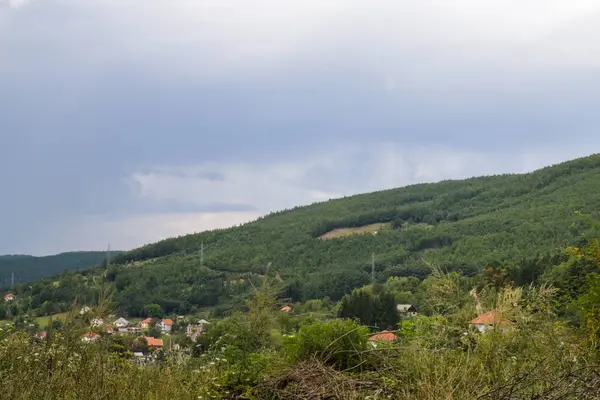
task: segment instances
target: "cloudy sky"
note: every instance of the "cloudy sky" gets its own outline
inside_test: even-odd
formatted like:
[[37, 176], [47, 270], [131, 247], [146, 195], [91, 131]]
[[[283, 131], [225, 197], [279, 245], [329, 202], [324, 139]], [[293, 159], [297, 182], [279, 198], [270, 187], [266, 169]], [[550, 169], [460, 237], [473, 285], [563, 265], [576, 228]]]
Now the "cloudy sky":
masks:
[[237, 224], [267, 212], [345, 195], [421, 182], [504, 172], [523, 172], [600, 150], [600, 2], [593, 0], [180, 0], [0, 0], [0, 253], [47, 254], [78, 249], [129, 248], [174, 235]]

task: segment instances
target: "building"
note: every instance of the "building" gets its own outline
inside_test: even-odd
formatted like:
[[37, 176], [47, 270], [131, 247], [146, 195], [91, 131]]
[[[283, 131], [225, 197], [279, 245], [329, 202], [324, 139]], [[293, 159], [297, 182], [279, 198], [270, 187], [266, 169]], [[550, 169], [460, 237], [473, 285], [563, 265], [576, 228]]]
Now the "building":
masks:
[[126, 333], [131, 334], [141, 335], [142, 333], [142, 328], [133, 326], [132, 326], [125, 328], [121, 328], [120, 330], [121, 332], [121, 329], [125, 329], [126, 331]]
[[129, 321], [121, 317], [122, 318], [117, 319], [114, 323], [115, 326], [120, 329], [121, 328], [125, 328], [129, 325]]
[[372, 347], [376, 348], [377, 347], [377, 343], [391, 343], [397, 340], [397, 336], [393, 333], [386, 330], [379, 332], [371, 336], [368, 340]]
[[13, 294], [9, 292], [10, 293], [5, 294], [4, 299], [5, 302], [9, 302], [14, 301], [17, 299], [16, 295]]
[[497, 326], [502, 327], [512, 324], [512, 322], [508, 320], [500, 318], [502, 316], [497, 315], [496, 311], [490, 311], [486, 313], [479, 316], [471, 321], [470, 324], [474, 326], [477, 330], [481, 332], [485, 332]]
[[389, 331], [385, 330], [372, 335], [369, 339], [369, 341], [374, 342], [392, 342], [396, 340], [397, 340], [397, 336], [393, 333]]
[[409, 317], [413, 317], [417, 316], [418, 312], [415, 306], [410, 304], [398, 304], [397, 306], [397, 310], [402, 316]]
[[281, 308], [281, 311], [288, 312], [290, 312], [292, 309], [293, 308], [289, 306], [285, 306]]
[[81, 316], [82, 315], [92, 310], [91, 309], [89, 306], [83, 306], [80, 311]]
[[148, 317], [140, 323], [141, 329], [148, 329], [150, 325], [152, 322], [152, 318]]
[[171, 319], [162, 319], [157, 325], [157, 326], [161, 331], [163, 333], [170, 333], [172, 329], [172, 327], [174, 323]]
[[92, 318], [91, 325], [95, 327], [99, 327], [103, 325], [104, 323], [103, 319], [99, 317], [97, 317], [93, 319]]
[[190, 338], [191, 340], [196, 341], [197, 339], [201, 334], [203, 330], [203, 325], [199, 324], [195, 325], [191, 324], [188, 324], [186, 328], [186, 336]]
[[97, 333], [93, 332], [88, 332], [83, 335], [82, 341], [87, 342], [92, 342], [97, 341], [100, 337], [101, 336]]
[[156, 349], [163, 348], [163, 340], [148, 336], [147, 336], [145, 337], [144, 337], [146, 341], [148, 346], [153, 349]]

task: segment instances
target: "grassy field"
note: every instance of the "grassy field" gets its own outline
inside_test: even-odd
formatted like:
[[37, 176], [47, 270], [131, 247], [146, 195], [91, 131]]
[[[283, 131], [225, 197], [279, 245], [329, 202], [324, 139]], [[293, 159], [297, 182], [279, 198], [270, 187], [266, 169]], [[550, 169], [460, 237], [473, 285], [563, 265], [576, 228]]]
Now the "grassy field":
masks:
[[326, 240], [336, 238], [344, 237], [353, 235], [370, 233], [375, 234], [382, 229], [386, 229], [390, 227], [390, 223], [376, 223], [358, 227], [346, 228], [341, 228], [335, 229], [324, 234], [320, 236], [321, 239]]
[[61, 314], [56, 314], [48, 316], [43, 316], [35, 318], [34, 320], [41, 328], [45, 328], [47, 326], [51, 319], [56, 319], [63, 320], [67, 317], [68, 313], [59, 313]]

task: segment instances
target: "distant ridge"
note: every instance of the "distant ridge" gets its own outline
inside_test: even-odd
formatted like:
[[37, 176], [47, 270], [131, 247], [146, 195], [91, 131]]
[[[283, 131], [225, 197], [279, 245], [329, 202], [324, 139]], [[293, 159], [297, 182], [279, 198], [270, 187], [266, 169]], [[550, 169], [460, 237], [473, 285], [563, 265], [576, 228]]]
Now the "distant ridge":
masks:
[[[37, 280], [47, 276], [51, 276], [64, 271], [76, 269], [81, 269], [100, 265], [106, 258], [106, 251], [74, 251], [46, 256], [35, 256], [19, 254], [0, 255], [0, 286], [9, 286], [13, 272], [14, 273], [16, 282], [24, 282]], [[109, 254], [114, 257], [121, 253], [120, 251], [114, 251]]]

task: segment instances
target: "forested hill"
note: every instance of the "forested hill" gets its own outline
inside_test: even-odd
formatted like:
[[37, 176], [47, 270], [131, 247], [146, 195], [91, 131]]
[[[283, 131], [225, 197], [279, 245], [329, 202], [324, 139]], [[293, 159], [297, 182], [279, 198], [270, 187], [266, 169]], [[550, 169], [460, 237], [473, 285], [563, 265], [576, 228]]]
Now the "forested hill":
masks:
[[[27, 255], [6, 255], [0, 256], [0, 285], [3, 286], [9, 284], [13, 273], [17, 282], [23, 282], [37, 280], [47, 276], [55, 275], [63, 271], [77, 269], [87, 268], [101, 264], [106, 257], [106, 252], [91, 252], [68, 252], [50, 256], [38, 257]], [[111, 256], [116, 256], [121, 252], [111, 252]]]
[[[557, 253], [567, 245], [578, 241], [584, 225], [578, 211], [598, 217], [600, 209], [600, 154], [537, 170], [532, 173], [494, 176], [416, 185], [349, 197], [275, 213], [243, 226], [188, 235], [151, 244], [117, 256], [109, 270], [98, 269], [63, 275], [59, 288], [40, 282], [31, 290], [23, 287], [24, 295], [31, 295], [34, 307], [49, 298], [67, 305], [75, 291], [81, 299], [94, 296], [90, 276], [99, 275], [116, 287], [117, 301], [123, 312], [132, 315], [145, 315], [144, 306], [158, 303], [165, 312], [191, 312], [204, 307], [229, 307], [236, 295], [244, 293], [248, 286], [248, 277], [264, 273], [269, 262], [271, 274], [278, 270], [287, 288], [286, 295], [296, 300], [329, 297], [335, 301], [353, 288], [369, 283], [372, 253], [375, 257], [376, 280], [382, 281], [391, 276], [411, 275], [424, 278], [433, 264], [470, 274], [490, 264], [518, 265], [517, 272], [534, 279], [539, 268], [549, 261], [543, 257]], [[199, 251], [204, 243], [204, 266], [200, 265]], [[363, 234], [345, 236], [351, 232]]]

